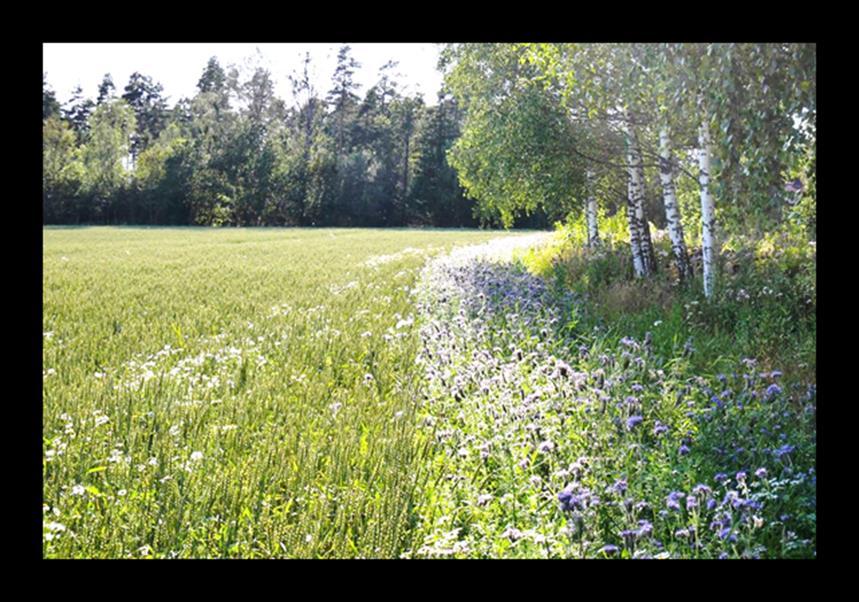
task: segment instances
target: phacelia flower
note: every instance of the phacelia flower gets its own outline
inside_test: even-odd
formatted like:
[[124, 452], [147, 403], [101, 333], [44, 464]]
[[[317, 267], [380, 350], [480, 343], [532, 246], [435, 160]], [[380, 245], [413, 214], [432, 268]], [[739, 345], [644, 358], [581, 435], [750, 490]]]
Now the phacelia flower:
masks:
[[782, 389], [778, 384], [772, 383], [774, 384], [769, 385], [766, 390], [766, 394], [767, 398], [770, 398], [781, 393], [782, 393]]
[[609, 490], [621, 495], [626, 492], [628, 485], [626, 479], [618, 479], [609, 489]]
[[681, 492], [676, 491], [672, 491], [666, 498], [666, 505], [669, 509], [674, 510], [680, 510], [679, 500], [683, 498], [684, 494]]
[[611, 544], [609, 544], [602, 547], [599, 551], [604, 553], [608, 555], [612, 555], [616, 554], [619, 550], [618, 546]]
[[562, 491], [558, 495], [558, 499], [561, 504], [561, 509], [565, 511], [571, 511], [584, 508], [584, 500], [583, 496], [575, 494], [568, 488]]
[[643, 417], [638, 415], [634, 415], [627, 419], [626, 424], [628, 430], [632, 430], [632, 429], [643, 421]]
[[772, 451], [776, 458], [782, 458], [783, 456], [791, 454], [795, 450], [795, 446], [786, 444]]
[[548, 453], [554, 450], [555, 444], [551, 441], [545, 441], [540, 443], [537, 450], [541, 453]]

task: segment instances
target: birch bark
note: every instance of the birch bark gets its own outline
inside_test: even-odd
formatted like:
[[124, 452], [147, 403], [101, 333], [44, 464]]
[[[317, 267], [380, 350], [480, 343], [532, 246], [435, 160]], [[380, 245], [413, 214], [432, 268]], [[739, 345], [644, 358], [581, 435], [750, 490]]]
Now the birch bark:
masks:
[[[624, 109], [623, 131], [625, 135], [627, 148], [628, 194], [628, 218], [630, 222], [631, 241], [633, 248], [633, 259], [634, 265], [640, 264], [640, 270], [636, 267], [636, 276], [645, 276], [650, 274], [654, 266], [654, 259], [648, 224], [644, 214], [643, 203], [643, 187], [644, 181], [641, 157], [630, 120], [628, 111]], [[632, 235], [633, 229], [635, 233], [635, 243]]]
[[588, 243], [589, 247], [595, 247], [599, 241], [597, 214], [597, 203], [593, 188], [593, 181], [594, 173], [589, 169], [586, 173], [588, 194], [586, 212], [588, 232]]
[[660, 131], [660, 175], [663, 191], [663, 196], [669, 235], [671, 242], [674, 259], [680, 279], [685, 282], [693, 277], [692, 269], [685, 243], [680, 211], [676, 198], [673, 168], [673, 158], [671, 152], [671, 144], [669, 131], [667, 126], [663, 126]]
[[642, 255], [637, 222], [635, 215], [635, 205], [632, 178], [628, 178], [628, 189], [626, 209], [627, 216], [630, 234], [630, 243], [632, 254], [634, 273], [637, 279], [646, 275], [644, 262]]
[[715, 281], [714, 260], [715, 250], [715, 228], [714, 201], [709, 189], [710, 173], [710, 137], [708, 120], [705, 115], [699, 129], [699, 176], [702, 229], [703, 278], [705, 297], [710, 298], [713, 293]]

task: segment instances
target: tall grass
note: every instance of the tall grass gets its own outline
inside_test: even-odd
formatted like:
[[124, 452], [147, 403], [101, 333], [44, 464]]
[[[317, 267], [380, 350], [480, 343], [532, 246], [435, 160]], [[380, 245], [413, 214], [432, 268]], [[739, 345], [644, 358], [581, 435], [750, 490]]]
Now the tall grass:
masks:
[[424, 486], [427, 443], [415, 435], [415, 404], [421, 382], [414, 362], [418, 348], [410, 294], [417, 271], [427, 257], [458, 244], [479, 242], [500, 234], [474, 231], [244, 230], [101, 228], [44, 229], [43, 329], [44, 557], [394, 557], [412, 546], [413, 507]]

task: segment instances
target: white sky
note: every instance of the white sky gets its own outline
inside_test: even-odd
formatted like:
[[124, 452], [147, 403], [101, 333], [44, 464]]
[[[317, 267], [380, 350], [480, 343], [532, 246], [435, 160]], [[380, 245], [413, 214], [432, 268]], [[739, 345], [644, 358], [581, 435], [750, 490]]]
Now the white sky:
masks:
[[[304, 53], [311, 52], [311, 75], [318, 93], [324, 95], [330, 87], [340, 44], [316, 43], [291, 44], [199, 43], [98, 44], [94, 43], [44, 43], [43, 48], [43, 70], [47, 75], [47, 83], [54, 89], [61, 104], [67, 102], [75, 86], [80, 85], [85, 96], [96, 99], [98, 86], [106, 73], [110, 73], [120, 96], [133, 71], [137, 71], [162, 85], [170, 106], [183, 97], [192, 97], [196, 92], [196, 85], [210, 57], [215, 55], [223, 67], [231, 65], [254, 67], [260, 65], [270, 70], [275, 83], [277, 96], [291, 104], [291, 89], [288, 78], [289, 73], [301, 70]], [[436, 44], [410, 43], [351, 43], [352, 55], [361, 65], [353, 79], [360, 85], [359, 94], [363, 95], [378, 79], [378, 69], [389, 60], [399, 61], [396, 79], [406, 93], [422, 93], [427, 104], [434, 104], [443, 78], [436, 68], [440, 47]]]

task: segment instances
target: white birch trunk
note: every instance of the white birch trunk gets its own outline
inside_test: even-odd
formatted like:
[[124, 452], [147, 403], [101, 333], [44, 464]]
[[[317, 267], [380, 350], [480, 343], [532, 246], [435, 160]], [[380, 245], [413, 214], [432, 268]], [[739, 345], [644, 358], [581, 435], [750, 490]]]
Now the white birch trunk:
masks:
[[586, 173], [588, 193], [586, 212], [588, 233], [588, 245], [592, 248], [598, 244], [599, 240], [597, 214], [597, 203], [593, 188], [593, 172], [589, 169]]
[[634, 195], [632, 179], [628, 179], [628, 191], [626, 209], [630, 234], [630, 244], [632, 253], [634, 272], [635, 276], [639, 278], [646, 275], [644, 263], [641, 250], [637, 221], [635, 217], [635, 210]]
[[663, 189], [663, 197], [669, 234], [676, 267], [681, 280], [686, 281], [692, 278], [692, 270], [685, 241], [679, 207], [676, 198], [670, 138], [668, 127], [664, 125], [660, 131], [660, 177]]
[[710, 298], [714, 292], [715, 274], [714, 268], [715, 240], [715, 228], [714, 201], [709, 190], [710, 170], [710, 136], [708, 118], [704, 116], [699, 129], [699, 176], [701, 207], [702, 232], [703, 278], [705, 297]]
[[645, 181], [642, 157], [634, 133], [633, 136], [633, 156], [635, 160], [633, 170], [636, 193], [635, 200], [635, 213], [638, 226], [642, 256], [646, 267], [646, 272], [649, 274], [655, 270], [655, 255], [650, 234], [649, 223], [644, 212], [644, 197]]
[[643, 207], [643, 169], [640, 162], [640, 157], [630, 123], [628, 111], [624, 110], [623, 130], [625, 135], [627, 146], [628, 196], [628, 209], [627, 213], [630, 225], [630, 238], [633, 249], [633, 260], [636, 276], [640, 277], [648, 275], [651, 271], [652, 262], [648, 252], [649, 235], [645, 239], [645, 231], [647, 224], [644, 218]]

